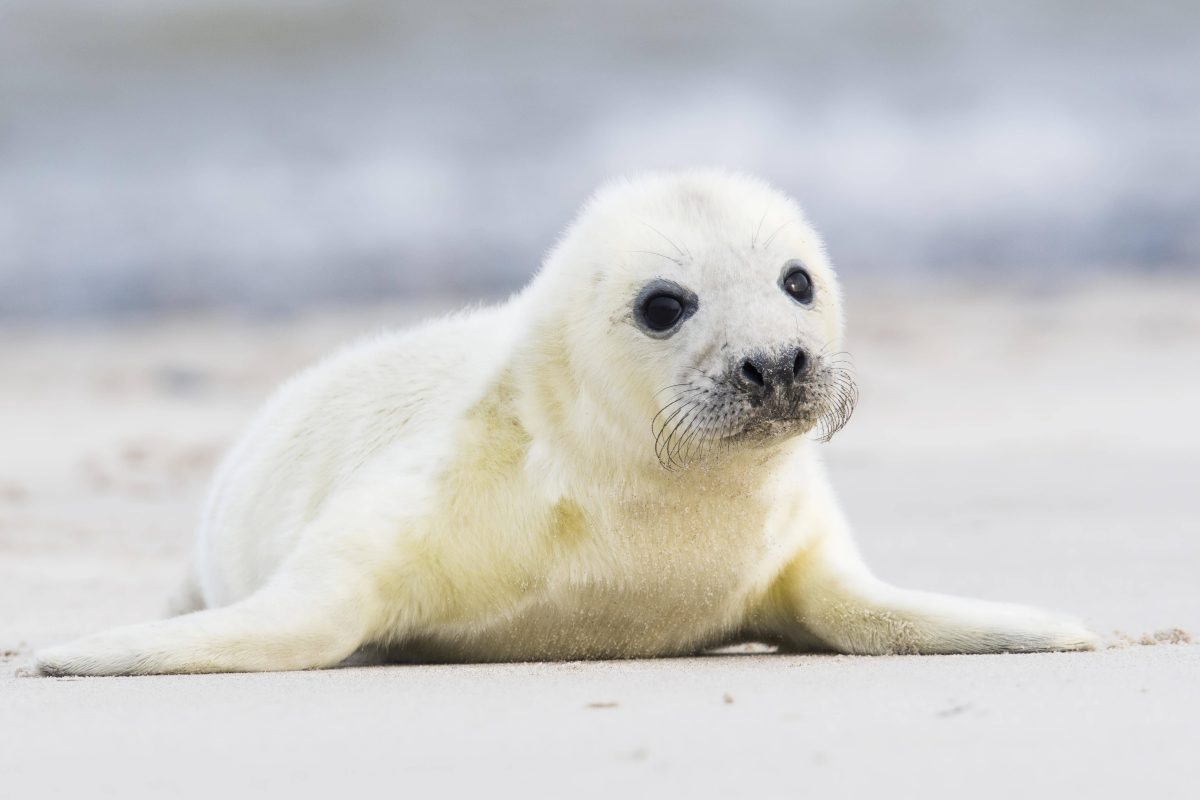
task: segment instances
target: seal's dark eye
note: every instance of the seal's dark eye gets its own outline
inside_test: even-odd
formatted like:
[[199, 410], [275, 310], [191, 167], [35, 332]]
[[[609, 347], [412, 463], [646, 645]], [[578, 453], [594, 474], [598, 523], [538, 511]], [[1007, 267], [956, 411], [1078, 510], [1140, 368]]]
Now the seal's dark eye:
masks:
[[812, 302], [814, 293], [814, 287], [808, 272], [803, 268], [789, 263], [781, 284], [784, 291], [797, 301], [806, 305]]
[[633, 302], [632, 319], [644, 334], [656, 339], [666, 339], [675, 334], [686, 320], [695, 313], [699, 307], [699, 298], [690, 290], [671, 280], [659, 278], [651, 281], [642, 288]]
[[641, 309], [642, 316], [646, 326], [655, 331], [664, 331], [669, 329], [677, 323], [683, 314], [685, 305], [677, 298], [668, 294], [656, 294], [646, 299], [643, 303]]

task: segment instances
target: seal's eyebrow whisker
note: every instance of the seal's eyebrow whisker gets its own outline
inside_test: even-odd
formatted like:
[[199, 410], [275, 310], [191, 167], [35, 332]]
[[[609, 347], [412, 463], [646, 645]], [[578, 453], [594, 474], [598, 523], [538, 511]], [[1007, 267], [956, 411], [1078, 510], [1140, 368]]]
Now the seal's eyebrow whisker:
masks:
[[776, 237], [783, 229], [792, 224], [794, 220], [788, 220], [782, 224], [764, 241], [763, 246], [765, 248], [769, 248], [771, 244]]
[[676, 242], [668, 237], [655, 227], [644, 221], [639, 222], [654, 232], [665, 240], [679, 253], [680, 257], [685, 257], [692, 259], [693, 257], [689, 250], [685, 252]]
[[682, 266], [683, 262], [676, 258], [655, 251], [639, 250], [629, 250], [625, 253], [636, 253], [654, 255], [670, 261], [678, 265]]
[[761, 229], [767, 215], [765, 210], [752, 236], [750, 245], [750, 249], [753, 250], [756, 248], [757, 238], [761, 231]]

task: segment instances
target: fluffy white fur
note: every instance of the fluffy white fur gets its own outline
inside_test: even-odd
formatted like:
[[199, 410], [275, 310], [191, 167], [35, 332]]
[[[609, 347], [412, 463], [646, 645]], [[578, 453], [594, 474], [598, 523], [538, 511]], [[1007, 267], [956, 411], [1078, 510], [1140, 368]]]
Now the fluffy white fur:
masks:
[[[843, 323], [837, 284], [819, 239], [793, 202], [758, 180], [720, 171], [654, 174], [611, 184], [591, 199], [527, 288], [502, 305], [457, 315], [353, 346], [285, 383], [223, 463], [204, 515], [195, 557], [194, 611], [170, 619], [108, 631], [39, 653], [38, 666], [45, 674], [103, 675], [309, 669], [335, 665], [363, 647], [419, 659], [477, 661], [665, 656], [751, 638], [852, 653], [943, 653], [1088, 649], [1095, 639], [1077, 621], [1032, 609], [902, 590], [878, 581], [862, 563], [816, 453], [812, 418], [768, 436], [740, 437], [717, 425], [662, 460], [662, 407], [684, 386], [720, 375], [743, 351], [799, 341], [825, 359], [840, 349]], [[670, 338], [649, 337], [634, 320], [634, 297], [653, 279], [669, 279], [696, 293], [700, 309]], [[790, 258], [804, 262], [816, 286], [816, 302], [804, 308], [780, 291], [780, 269]]]

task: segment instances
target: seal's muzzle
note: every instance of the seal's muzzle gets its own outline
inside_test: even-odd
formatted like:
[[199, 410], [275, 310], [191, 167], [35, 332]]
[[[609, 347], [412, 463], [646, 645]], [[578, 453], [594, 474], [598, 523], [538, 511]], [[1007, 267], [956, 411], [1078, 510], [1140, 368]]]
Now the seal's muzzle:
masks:
[[794, 347], [771, 353], [760, 352], [749, 355], [732, 371], [731, 382], [749, 396], [756, 404], [773, 401], [785, 406], [789, 395], [793, 394], [808, 370], [809, 359], [804, 347]]

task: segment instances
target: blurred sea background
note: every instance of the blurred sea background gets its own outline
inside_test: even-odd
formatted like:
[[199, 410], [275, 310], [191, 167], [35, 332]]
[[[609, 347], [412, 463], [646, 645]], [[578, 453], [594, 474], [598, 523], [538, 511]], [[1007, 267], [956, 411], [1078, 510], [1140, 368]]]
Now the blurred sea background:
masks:
[[801, 199], [848, 280], [938, 278], [1071, 282], [1103, 272], [1196, 271], [1200, 257], [1200, 3], [1049, 0], [998, 2], [647, 2], [643, 0], [402, 3], [377, 0], [172, 0], [0, 0], [0, 318], [49, 320], [190, 309], [234, 308], [273, 313], [319, 304], [429, 295], [493, 296], [521, 286], [585, 196], [605, 178], [643, 168], [718, 164], [758, 173]]
[[[459, 783], [492, 796], [780, 796], [780, 765], [811, 794], [922, 798], [1009, 797], [1011, 780], [980, 784], [979, 775], [1019, 776], [1032, 797], [1176, 797], [1200, 781], [1196, 647], [1200, 637], [1200, 423], [1200, 0], [933, 0], [927, 2], [764, 0], [440, 0], [0, 0], [0, 785], [9, 797], [220, 797], [233, 779], [298, 800], [390, 788], [398, 769], [418, 795], [442, 796]], [[849, 426], [820, 451], [870, 566], [898, 585], [1078, 613], [1109, 645], [1099, 653], [931, 659], [745, 655], [683, 662], [338, 669], [331, 673], [63, 682], [14, 677], [39, 648], [159, 614], [181, 580], [212, 470], [279, 381], [352, 340], [521, 287], [588, 194], [602, 181], [634, 170], [709, 164], [755, 172], [797, 197], [825, 237], [846, 286], [848, 339], [862, 399]]]

